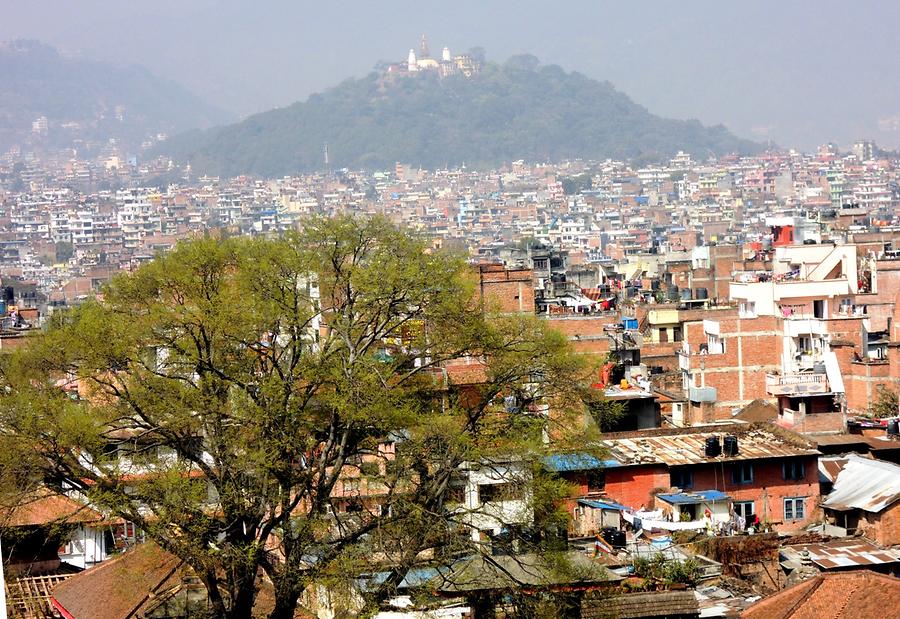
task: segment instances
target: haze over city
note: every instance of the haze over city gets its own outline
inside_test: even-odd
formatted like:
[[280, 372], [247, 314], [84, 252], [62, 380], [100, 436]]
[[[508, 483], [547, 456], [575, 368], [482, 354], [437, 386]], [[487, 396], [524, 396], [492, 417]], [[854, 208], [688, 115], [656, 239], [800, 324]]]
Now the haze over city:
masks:
[[518, 1], [320, 2], [209, 0], [0, 0], [0, 619], [878, 619], [891, 617], [900, 595], [900, 82], [899, 4], [884, 2], [574, 2]]
[[900, 40], [894, 35], [900, 12], [898, 3], [878, 1], [844, 2], [829, 0], [814, 3], [770, 0], [748, 3], [718, 2], [578, 2], [553, 4], [532, 0], [485, 2], [478, 1], [318, 2], [275, 0], [261, 4], [237, 0], [206, 0], [135, 2], [33, 0], [28, 2], [0, 1], [0, 39], [33, 38], [94, 59], [142, 64], [161, 76], [176, 80], [207, 101], [238, 116], [292, 103], [352, 76], [363, 76], [380, 60], [400, 59], [424, 32], [435, 45], [453, 45], [456, 52], [481, 45], [491, 60], [502, 61], [514, 54], [528, 53], [599, 80], [607, 80], [655, 114], [677, 118], [696, 118], [705, 124], [722, 123], [741, 137], [807, 149], [829, 140], [847, 145], [855, 139], [870, 138], [891, 149], [900, 146], [900, 87], [891, 76], [896, 74]]

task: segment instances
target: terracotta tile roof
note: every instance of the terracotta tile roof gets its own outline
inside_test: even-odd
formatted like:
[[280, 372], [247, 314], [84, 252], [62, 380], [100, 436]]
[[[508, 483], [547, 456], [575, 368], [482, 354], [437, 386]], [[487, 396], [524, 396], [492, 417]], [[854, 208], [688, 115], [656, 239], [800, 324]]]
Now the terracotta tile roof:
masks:
[[740, 617], [744, 619], [850, 619], [887, 617], [896, 607], [896, 601], [900, 592], [900, 580], [870, 571], [869, 570], [823, 574], [769, 597], [745, 610]]
[[68, 579], [56, 586], [53, 592], [54, 606], [62, 612], [63, 616], [75, 619], [123, 619], [133, 616], [146, 601], [149, 595], [164, 589], [167, 583], [175, 584], [181, 580], [177, 573], [183, 562], [154, 543], [149, 542], [140, 545], [118, 556]]
[[[150, 615], [160, 603], [177, 595], [184, 590], [200, 587], [192, 570], [180, 559], [152, 542], [145, 542], [116, 557], [71, 577], [59, 584], [53, 590], [52, 603], [65, 619], [131, 619]], [[270, 581], [262, 580], [259, 585], [252, 616], [267, 616], [274, 606], [274, 594]], [[301, 608], [295, 612], [295, 619], [310, 617]]]
[[16, 501], [16, 505], [8, 509], [0, 509], [0, 524], [11, 527], [32, 526], [63, 522], [70, 523], [97, 522], [102, 521], [102, 516], [92, 509], [74, 500], [62, 495], [56, 494], [49, 490], [43, 489]]
[[[600, 614], [596, 617], [612, 616], [622, 619], [632, 619], [666, 617], [694, 616], [699, 614], [699, 607], [697, 599], [693, 591], [663, 591], [630, 594], [615, 596], [601, 602]], [[590, 612], [586, 615], [583, 608], [582, 617], [591, 616]]]

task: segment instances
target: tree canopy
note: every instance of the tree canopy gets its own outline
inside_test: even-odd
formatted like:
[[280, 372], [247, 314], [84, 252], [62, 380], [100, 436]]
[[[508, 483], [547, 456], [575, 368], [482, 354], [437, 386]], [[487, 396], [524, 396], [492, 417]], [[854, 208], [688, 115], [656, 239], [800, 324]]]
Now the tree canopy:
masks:
[[[277, 239], [209, 238], [187, 241], [134, 272], [117, 277], [98, 299], [52, 317], [51, 325], [25, 348], [3, 359], [0, 438], [24, 458], [22, 474], [58, 490], [80, 495], [104, 512], [136, 523], [150, 538], [188, 563], [206, 587], [213, 617], [250, 617], [261, 573], [272, 583], [276, 598], [272, 618], [292, 617], [303, 591], [314, 582], [342, 586], [376, 569], [389, 575], [368, 590], [366, 603], [375, 604], [392, 592], [409, 567], [472, 549], [471, 514], [454, 503], [453, 489], [469, 468], [513, 461], [530, 470], [528, 509], [538, 528], [563, 522], [556, 506], [567, 486], [542, 476], [540, 462], [552, 437], [554, 450], [572, 449], [591, 438], [582, 403], [591, 398], [586, 361], [571, 351], [566, 338], [532, 316], [497, 314], [479, 298], [463, 257], [429, 250], [427, 242], [381, 219], [337, 218], [308, 220], [302, 231]], [[447, 367], [462, 359], [478, 378], [454, 381]]]
[[580, 158], [663, 159], [683, 150], [703, 160], [712, 154], [758, 152], [760, 145], [736, 137], [723, 126], [705, 127], [695, 120], [672, 120], [655, 116], [609, 84], [551, 65], [542, 65], [532, 56], [520, 56], [501, 65], [490, 63], [471, 79], [457, 74], [441, 79], [435, 74], [422, 73], [407, 77], [387, 78], [377, 72], [360, 79], [350, 79], [327, 91], [287, 107], [252, 116], [236, 124], [174, 137], [160, 147], [160, 151], [198, 171], [229, 176], [246, 173], [272, 176], [318, 170], [323, 167], [322, 148], [327, 143], [332, 166], [367, 169], [392, 167], [397, 161], [432, 168], [461, 165], [494, 166], [513, 160], [550, 161]]

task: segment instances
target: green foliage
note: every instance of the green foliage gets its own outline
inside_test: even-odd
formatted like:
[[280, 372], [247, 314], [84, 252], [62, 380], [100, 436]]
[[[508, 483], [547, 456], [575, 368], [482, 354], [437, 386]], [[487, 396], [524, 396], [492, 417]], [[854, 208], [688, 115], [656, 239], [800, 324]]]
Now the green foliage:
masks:
[[636, 557], [632, 562], [636, 575], [649, 581], [665, 585], [678, 584], [694, 585], [700, 579], [700, 565], [693, 557], [682, 561], [678, 560], [669, 560], [662, 553], [658, 553], [652, 557]]
[[898, 416], [898, 410], [900, 410], [900, 400], [896, 391], [887, 387], [879, 386], [875, 400], [870, 404], [870, 412], [874, 418], [888, 418]]
[[347, 80], [336, 87], [285, 108], [254, 115], [237, 124], [179, 136], [162, 145], [161, 151], [203, 172], [227, 175], [246, 173], [274, 176], [322, 168], [322, 144], [328, 142], [332, 165], [354, 168], [390, 168], [398, 161], [434, 168], [459, 164], [491, 166], [515, 159], [539, 161], [579, 158], [667, 158], [681, 149], [700, 157], [731, 152], [757, 152], [758, 144], [736, 138], [722, 126], [705, 127], [695, 120], [672, 120], [656, 117], [610, 85], [552, 65], [541, 65], [532, 57], [517, 57], [502, 65], [486, 64], [481, 73], [469, 79], [459, 75], [442, 79], [428, 73], [404, 78], [386, 78], [374, 73], [364, 78]]
[[566, 195], [576, 195], [592, 188], [592, 180], [590, 174], [581, 174], [581, 175], [570, 177], [563, 177], [561, 180], [562, 187]]
[[57, 242], [55, 248], [56, 262], [67, 262], [74, 254], [74, 245], [69, 242]]
[[[472, 278], [462, 255], [428, 251], [428, 243], [383, 219], [340, 218], [307, 220], [302, 231], [279, 239], [205, 238], [185, 242], [137, 271], [117, 277], [100, 299], [54, 315], [46, 332], [3, 360], [0, 437], [29, 464], [20, 476], [77, 491], [105, 512], [137, 523], [153, 541], [187, 561], [207, 589], [215, 616], [248, 617], [260, 569], [274, 585], [276, 605], [272, 618], [290, 617], [304, 588], [313, 582], [348, 588], [359, 575], [391, 565], [391, 576], [365, 600], [373, 606], [396, 588], [406, 569], [430, 554], [449, 557], [468, 548], [465, 536], [456, 535], [468, 516], [443, 505], [452, 484], [472, 462], [515, 461], [536, 472], [529, 502], [538, 529], [565, 525], [556, 505], [568, 487], [541, 474], [537, 465], [546, 454], [545, 433], [561, 448], [572, 448], [587, 437], [583, 404], [590, 375], [582, 357], [573, 353], [566, 338], [533, 316], [492, 316], [477, 309]], [[439, 365], [462, 356], [482, 362], [483, 380], [463, 389], [447, 383]], [[507, 412], [503, 398], [515, 395], [519, 411]], [[549, 420], [540, 408], [552, 404], [554, 414]]]

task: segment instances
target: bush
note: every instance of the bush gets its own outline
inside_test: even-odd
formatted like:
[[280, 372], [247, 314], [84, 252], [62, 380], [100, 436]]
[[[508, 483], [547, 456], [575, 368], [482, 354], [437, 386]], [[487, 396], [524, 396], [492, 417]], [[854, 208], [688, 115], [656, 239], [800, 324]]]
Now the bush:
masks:
[[636, 575], [644, 579], [669, 585], [678, 584], [693, 585], [699, 580], [700, 572], [699, 564], [693, 557], [685, 560], [667, 559], [661, 552], [650, 558], [639, 557], [633, 560], [633, 565]]
[[898, 407], [900, 407], [900, 398], [894, 390], [880, 385], [875, 399], [870, 406], [870, 411], [873, 417], [878, 419], [892, 417], [898, 416]]

